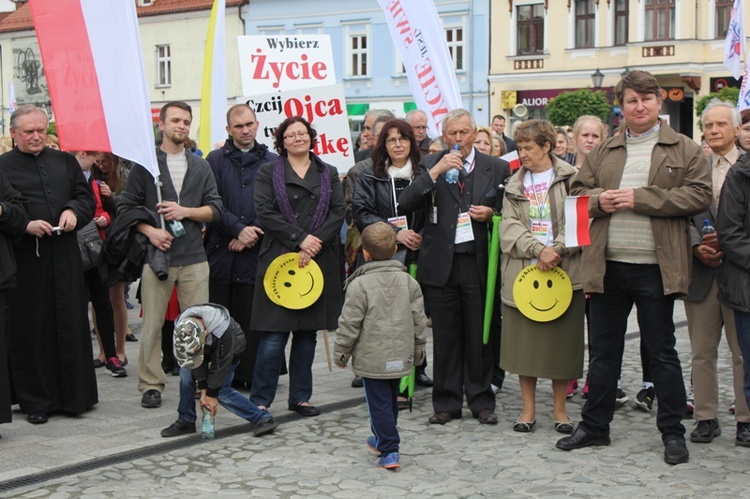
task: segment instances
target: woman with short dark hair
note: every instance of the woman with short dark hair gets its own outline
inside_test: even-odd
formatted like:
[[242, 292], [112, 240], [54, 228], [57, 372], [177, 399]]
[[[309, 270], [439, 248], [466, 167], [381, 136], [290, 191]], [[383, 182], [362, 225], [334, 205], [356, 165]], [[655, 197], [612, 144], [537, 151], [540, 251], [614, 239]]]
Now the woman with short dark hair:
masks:
[[[316, 416], [320, 411], [309, 403], [312, 393], [312, 367], [315, 351], [317, 329], [336, 329], [343, 301], [339, 265], [339, 232], [344, 220], [344, 198], [337, 170], [324, 162], [312, 152], [316, 144], [317, 133], [303, 117], [292, 117], [283, 121], [275, 130], [275, 145], [280, 157], [260, 167], [255, 190], [255, 210], [264, 233], [260, 250], [250, 329], [260, 332], [261, 338], [254, 372], [250, 399], [261, 408], [268, 409], [274, 399], [286, 344], [291, 330], [293, 337], [289, 366], [290, 381], [288, 408], [304, 416]], [[322, 294], [312, 305], [302, 309], [292, 309], [275, 303], [267, 296], [263, 280], [271, 262], [279, 256], [291, 252], [299, 252], [299, 267], [303, 269], [314, 260], [321, 269], [324, 279]]]

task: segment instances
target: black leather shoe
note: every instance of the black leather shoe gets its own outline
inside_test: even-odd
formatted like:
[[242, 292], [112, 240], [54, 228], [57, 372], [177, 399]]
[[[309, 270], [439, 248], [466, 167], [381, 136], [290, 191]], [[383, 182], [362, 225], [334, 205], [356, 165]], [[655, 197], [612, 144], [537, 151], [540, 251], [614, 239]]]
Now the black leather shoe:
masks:
[[43, 411], [37, 411], [28, 415], [27, 421], [32, 424], [44, 424], [48, 422], [48, 414]]
[[596, 437], [589, 434], [582, 430], [579, 425], [572, 434], [557, 441], [556, 447], [562, 450], [568, 451], [582, 448], [590, 446], [608, 446], [612, 442], [608, 436], [602, 437]]
[[738, 422], [737, 425], [737, 430], [735, 443], [738, 446], [750, 447], [750, 423]]
[[432, 387], [433, 385], [433, 380], [429, 377], [423, 372], [416, 374], [415, 380], [415, 384], [419, 386], [426, 387]]
[[360, 388], [364, 387], [362, 377], [358, 376], [355, 376], [352, 381], [350, 385], [354, 388]]
[[196, 425], [193, 421], [193, 423], [182, 421], [178, 419], [174, 422], [168, 427], [162, 430], [160, 433], [162, 437], [167, 438], [196, 433]]
[[721, 430], [719, 426], [718, 419], [714, 419], [710, 420], [704, 420], [698, 421], [696, 429], [691, 432], [690, 437], [690, 442], [701, 443], [710, 443], [717, 436], [721, 435]]
[[438, 424], [443, 425], [455, 419], [461, 419], [461, 413], [456, 414], [452, 414], [448, 412], [437, 412], [429, 418], [428, 422], [431, 424]]
[[315, 407], [311, 405], [289, 404], [288, 409], [297, 413], [305, 417], [312, 417], [320, 415], [320, 410]]
[[480, 424], [489, 424], [494, 425], [498, 423], [498, 420], [496, 415], [492, 410], [488, 409], [484, 409], [478, 413], [477, 418]]
[[674, 438], [665, 442], [664, 461], [668, 464], [674, 465], [688, 462], [689, 458], [689, 453], [684, 439], [680, 438]]
[[149, 389], [143, 394], [141, 402], [142, 407], [147, 408], [159, 408], [161, 405], [161, 393], [154, 389]]

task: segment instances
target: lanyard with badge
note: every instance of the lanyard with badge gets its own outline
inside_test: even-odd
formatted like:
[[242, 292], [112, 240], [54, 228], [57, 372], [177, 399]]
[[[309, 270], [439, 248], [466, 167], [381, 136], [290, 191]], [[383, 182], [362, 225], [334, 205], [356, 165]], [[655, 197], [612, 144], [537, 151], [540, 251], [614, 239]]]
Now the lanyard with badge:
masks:
[[387, 222], [395, 226], [400, 230], [408, 230], [407, 216], [403, 215], [398, 217], [398, 205], [395, 183], [394, 177], [390, 174], [390, 182], [392, 190], [394, 213], [395, 216], [387, 219]]
[[[454, 242], [455, 244], [459, 244], [472, 241], [475, 239], [473, 232], [473, 229], [469, 213], [468, 211], [459, 213], [457, 218]], [[459, 180], [457, 182], [460, 192], [462, 198], [463, 196], [465, 184], [466, 183]], [[475, 157], [466, 169], [469, 174], [473, 170], [476, 158]]]
[[[542, 195], [541, 201], [538, 194], [537, 185], [543, 185], [535, 183], [534, 175], [530, 170], [531, 184], [532, 192], [536, 206], [536, 211], [535, 215], [530, 212], [531, 224], [530, 229], [535, 238], [547, 246], [551, 222], [546, 220], [552, 215], [547, 211], [547, 205], [552, 184], [554, 180], [554, 170], [552, 170], [552, 176], [548, 182], [546, 191]], [[533, 208], [529, 208], [531, 212]]]

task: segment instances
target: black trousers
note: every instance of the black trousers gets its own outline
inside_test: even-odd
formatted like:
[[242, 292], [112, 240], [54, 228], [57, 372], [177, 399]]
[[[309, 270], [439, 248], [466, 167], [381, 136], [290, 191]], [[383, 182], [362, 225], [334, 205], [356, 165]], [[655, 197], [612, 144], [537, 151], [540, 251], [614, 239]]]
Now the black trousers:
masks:
[[604, 293], [592, 293], [590, 305], [591, 319], [591, 356], [589, 368], [589, 396], [583, 410], [580, 426], [585, 432], [598, 437], [608, 436], [615, 408], [615, 398], [618, 376], [622, 359], [622, 343], [626, 330], [628, 317], [635, 303], [637, 309], [642, 343], [648, 353], [651, 376], [659, 403], [656, 421], [664, 441], [674, 438], [684, 439], [685, 428], [681, 422], [685, 415], [686, 406], [685, 401], [686, 396], [680, 361], [675, 347], [676, 343], [673, 319], [674, 295], [665, 295], [659, 265], [641, 265], [608, 261], [604, 278]]
[[261, 334], [259, 332], [250, 330], [250, 324], [252, 313], [254, 285], [229, 283], [228, 284], [209, 282], [209, 297], [211, 302], [225, 306], [231, 315], [240, 326], [245, 334], [247, 345], [245, 352], [240, 356], [240, 363], [235, 372], [234, 382], [244, 384], [249, 387], [252, 385], [253, 375]]
[[443, 286], [425, 286], [432, 310], [434, 352], [433, 357], [433, 408], [435, 412], [448, 412], [455, 415], [461, 412], [464, 394], [468, 406], [475, 418], [484, 409], [495, 410], [495, 398], [489, 385], [493, 374], [493, 358], [490, 345], [483, 345], [484, 290], [482, 289], [475, 254], [455, 254], [448, 282]]
[[89, 293], [90, 300], [96, 316], [96, 324], [100, 337], [106, 360], [116, 356], [114, 319], [111, 304], [109, 297], [109, 289], [103, 284], [98, 270], [95, 268], [84, 272], [84, 277]]

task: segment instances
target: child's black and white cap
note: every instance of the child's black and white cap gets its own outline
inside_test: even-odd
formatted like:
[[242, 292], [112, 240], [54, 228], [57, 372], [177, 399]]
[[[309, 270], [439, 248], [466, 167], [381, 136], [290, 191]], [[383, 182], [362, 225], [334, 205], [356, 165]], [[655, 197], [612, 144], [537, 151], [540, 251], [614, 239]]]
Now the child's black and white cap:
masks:
[[204, 355], [205, 329], [201, 321], [193, 317], [187, 317], [179, 320], [175, 325], [173, 337], [173, 349], [175, 357], [179, 366], [183, 368], [192, 369], [199, 367], [203, 362]]

